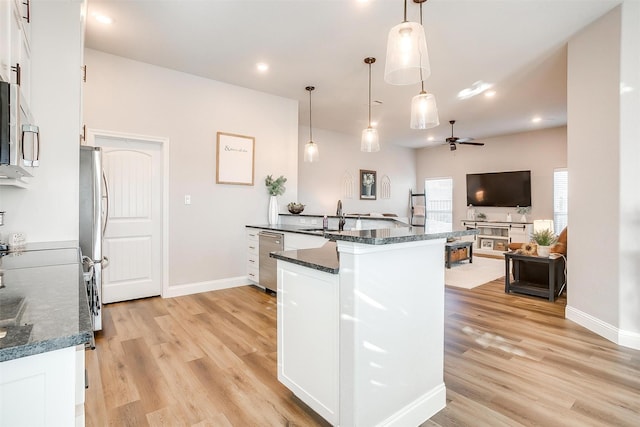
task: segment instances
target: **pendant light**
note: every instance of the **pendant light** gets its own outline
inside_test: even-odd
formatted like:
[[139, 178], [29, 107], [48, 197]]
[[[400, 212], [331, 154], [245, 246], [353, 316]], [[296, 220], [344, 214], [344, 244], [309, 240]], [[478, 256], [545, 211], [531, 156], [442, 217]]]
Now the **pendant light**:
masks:
[[368, 100], [368, 127], [362, 131], [361, 148], [361, 152], [376, 152], [380, 150], [379, 139], [377, 130], [371, 126], [371, 65], [377, 60], [373, 57], [368, 57], [364, 59], [365, 63], [369, 65], [369, 84], [368, 91], [369, 95]]
[[[439, 125], [439, 119], [435, 96], [433, 94], [427, 93], [424, 89], [424, 78], [421, 78], [421, 92], [417, 95], [413, 97], [411, 105], [411, 112], [410, 127], [413, 129], [429, 129]], [[422, 3], [420, 3], [420, 24], [422, 24]]]
[[[404, 21], [391, 29], [388, 36], [384, 81], [390, 84], [399, 85], [415, 84], [429, 77], [430, 73], [430, 68], [425, 33], [423, 26], [417, 23], [407, 21], [407, 0], [404, 0]], [[413, 0], [414, 3], [422, 3], [427, 0]]]
[[312, 125], [311, 102], [311, 92], [316, 88], [313, 86], [308, 86], [304, 88], [309, 92], [309, 142], [305, 143], [304, 156], [304, 162], [310, 163], [319, 161], [319, 151], [316, 143], [313, 142], [312, 137]]

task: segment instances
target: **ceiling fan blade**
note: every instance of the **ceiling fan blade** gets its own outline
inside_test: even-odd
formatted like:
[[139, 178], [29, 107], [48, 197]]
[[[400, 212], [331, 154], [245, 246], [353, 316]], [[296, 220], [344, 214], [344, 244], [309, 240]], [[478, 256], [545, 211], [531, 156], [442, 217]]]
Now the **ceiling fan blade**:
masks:
[[484, 146], [485, 144], [481, 142], [477, 142], [463, 141], [458, 141], [459, 144], [471, 145], [478, 146]]
[[456, 138], [457, 140], [457, 142], [464, 143], [462, 142], [467, 142], [474, 141], [474, 138]]

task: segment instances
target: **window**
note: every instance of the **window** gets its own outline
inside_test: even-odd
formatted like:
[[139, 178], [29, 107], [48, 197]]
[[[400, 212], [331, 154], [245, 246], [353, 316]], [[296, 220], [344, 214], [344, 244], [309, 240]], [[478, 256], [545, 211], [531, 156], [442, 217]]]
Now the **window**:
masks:
[[565, 169], [558, 169], [554, 171], [554, 223], [555, 233], [558, 234], [567, 226], [568, 220], [568, 171]]
[[441, 225], [443, 231], [451, 231], [453, 223], [452, 202], [452, 188], [453, 182], [452, 178], [439, 178], [435, 179], [429, 179], [425, 180], [425, 184], [426, 220], [431, 222], [432, 225], [440, 228]]

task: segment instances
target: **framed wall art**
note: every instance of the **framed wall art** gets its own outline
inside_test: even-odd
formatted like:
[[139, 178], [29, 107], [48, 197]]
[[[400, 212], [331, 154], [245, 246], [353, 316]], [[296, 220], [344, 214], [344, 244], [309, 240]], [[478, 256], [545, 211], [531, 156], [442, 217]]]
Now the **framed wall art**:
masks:
[[377, 182], [376, 171], [368, 170], [360, 170], [360, 199], [369, 200], [376, 200], [377, 188]]
[[216, 183], [223, 184], [254, 185], [255, 140], [254, 137], [221, 132], [217, 132], [217, 137], [216, 160]]

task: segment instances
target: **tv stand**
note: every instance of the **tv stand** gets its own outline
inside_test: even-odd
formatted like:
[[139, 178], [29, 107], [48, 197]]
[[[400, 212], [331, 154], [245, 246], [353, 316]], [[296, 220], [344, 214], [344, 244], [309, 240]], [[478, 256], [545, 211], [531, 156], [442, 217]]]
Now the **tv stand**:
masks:
[[463, 220], [461, 223], [464, 229], [469, 230], [473, 229], [478, 230], [479, 234], [462, 237], [469, 241], [472, 241], [474, 245], [473, 251], [478, 254], [500, 255], [509, 250], [509, 243], [525, 243], [530, 241], [532, 232], [532, 223], [524, 222], [489, 221]]

